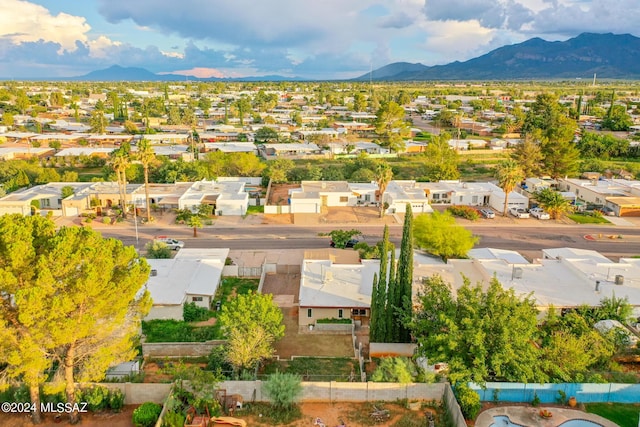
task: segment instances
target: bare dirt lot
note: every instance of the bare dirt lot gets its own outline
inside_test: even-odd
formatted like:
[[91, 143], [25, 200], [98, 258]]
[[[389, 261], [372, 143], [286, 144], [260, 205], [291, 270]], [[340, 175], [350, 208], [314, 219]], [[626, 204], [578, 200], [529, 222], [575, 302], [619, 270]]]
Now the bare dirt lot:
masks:
[[[80, 423], [75, 425], [86, 427], [133, 427], [132, 414], [137, 405], [126, 405], [121, 413], [114, 413], [110, 412], [81, 414], [81, 419]], [[30, 416], [26, 414], [0, 414], [0, 426], [5, 427], [32, 427]], [[44, 414], [44, 422], [38, 426], [48, 427], [51, 426], [61, 426], [70, 425], [67, 418], [56, 420], [54, 414]]]

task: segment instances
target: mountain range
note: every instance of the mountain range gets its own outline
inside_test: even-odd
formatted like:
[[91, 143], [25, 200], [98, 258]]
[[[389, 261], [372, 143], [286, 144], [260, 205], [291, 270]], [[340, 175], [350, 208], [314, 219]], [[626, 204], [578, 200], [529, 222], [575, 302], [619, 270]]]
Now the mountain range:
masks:
[[259, 76], [252, 76], [236, 78], [219, 78], [215, 77], [205, 78], [175, 74], [156, 74], [143, 68], [133, 67], [123, 67], [118, 65], [114, 65], [106, 69], [96, 70], [84, 75], [68, 78], [64, 78], [64, 80], [83, 81], [170, 81], [174, 82], [181, 81], [222, 81], [249, 81], [301, 81], [306, 80], [299, 77], [286, 77], [277, 75]]
[[595, 74], [598, 78], [611, 79], [640, 79], [640, 39], [629, 34], [617, 35], [610, 33], [604, 34], [584, 33], [576, 37], [565, 41], [548, 42], [540, 38], [534, 38], [518, 44], [503, 46], [479, 57], [462, 62], [457, 61], [445, 65], [429, 66], [400, 62], [390, 64], [354, 79], [358, 81], [374, 80], [379, 81], [463, 80], [530, 80], [592, 78]]

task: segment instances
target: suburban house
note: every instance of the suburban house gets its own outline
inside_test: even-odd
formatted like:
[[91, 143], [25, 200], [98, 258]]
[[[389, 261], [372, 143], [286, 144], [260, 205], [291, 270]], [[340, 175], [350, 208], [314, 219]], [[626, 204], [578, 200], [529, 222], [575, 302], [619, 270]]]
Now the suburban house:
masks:
[[21, 159], [25, 159], [33, 157], [44, 157], [53, 154], [54, 150], [50, 148], [41, 147], [37, 148], [29, 147], [23, 147], [19, 146], [17, 147], [0, 147], [0, 159], [3, 160]]
[[[575, 194], [578, 199], [590, 205], [601, 206], [605, 205], [609, 197], [626, 197], [631, 196], [630, 191], [632, 187], [616, 181], [625, 181], [627, 180], [593, 179], [581, 179], [565, 178], [558, 180], [558, 186], [561, 191], [569, 191]], [[638, 190], [640, 193], [640, 186]]]
[[[75, 208], [66, 201], [74, 199], [76, 194], [81, 193], [92, 186], [94, 183], [64, 182], [52, 182], [43, 185], [39, 185], [13, 192], [4, 197], [0, 198], [0, 214], [12, 214], [17, 213], [28, 216], [36, 214], [46, 215], [49, 211], [55, 216], [76, 216], [78, 212]], [[62, 191], [66, 187], [71, 187], [74, 193], [63, 200]]]
[[194, 302], [198, 307], [210, 308], [221, 280], [223, 268], [230, 249], [199, 249], [182, 248], [173, 259], [148, 259], [151, 269], [149, 280], [145, 286], [153, 300], [153, 305], [145, 320], [162, 319], [168, 319], [183, 320], [183, 304]]
[[300, 188], [290, 190], [290, 195], [289, 200], [292, 213], [320, 213], [322, 207], [335, 206], [355, 206], [357, 203], [357, 197], [353, 192], [346, 181], [302, 181]]
[[449, 259], [446, 264], [420, 263], [414, 266], [414, 277], [420, 278], [419, 283], [434, 275], [438, 275], [453, 286], [454, 291], [463, 285], [464, 278], [468, 278], [472, 283], [479, 283], [486, 287], [495, 276], [505, 289], [513, 288], [517, 295], [525, 296], [533, 293], [533, 297], [539, 310], [544, 313], [552, 305], [557, 309], [574, 308], [584, 304], [591, 306], [598, 306], [603, 298], [615, 296], [619, 298], [627, 298], [636, 311], [636, 316], [640, 314], [640, 259], [620, 259], [617, 263], [612, 261], [595, 251], [569, 248], [543, 249], [542, 257], [530, 263], [516, 252], [500, 251], [493, 249], [475, 250], [469, 254], [472, 259]]
[[407, 203], [411, 204], [413, 213], [430, 213], [434, 211], [431, 207], [425, 190], [424, 183], [419, 183], [412, 180], [393, 180], [388, 183], [386, 190], [382, 196], [382, 202], [388, 205], [386, 212], [387, 214], [402, 213], [406, 212], [406, 207]]
[[206, 151], [218, 151], [226, 153], [251, 153], [257, 155], [258, 151], [257, 147], [254, 143], [248, 142], [206, 142], [204, 144]]
[[315, 324], [319, 319], [350, 319], [367, 323], [370, 316], [370, 307], [374, 276], [379, 272], [379, 260], [358, 260], [358, 252], [346, 250], [336, 250], [325, 257], [320, 256], [312, 257], [305, 253], [305, 257], [302, 262], [299, 297], [299, 326], [304, 327]]
[[220, 178], [216, 180], [209, 181], [205, 180], [194, 182], [178, 199], [178, 209], [188, 209], [196, 213], [199, 206], [205, 204], [212, 206], [214, 214], [219, 216], [224, 215], [242, 215], [246, 214], [249, 203], [249, 194], [245, 189], [246, 181], [241, 178]]
[[273, 144], [263, 144], [258, 146], [258, 149], [261, 156], [267, 160], [280, 157], [291, 158], [303, 157], [310, 155], [318, 155], [322, 154], [321, 149], [315, 143], [282, 143], [280, 144], [277, 143]]
[[156, 134], [148, 134], [144, 135], [144, 139], [147, 139], [152, 144], [187, 144], [191, 139], [191, 134], [187, 133], [160, 133]]

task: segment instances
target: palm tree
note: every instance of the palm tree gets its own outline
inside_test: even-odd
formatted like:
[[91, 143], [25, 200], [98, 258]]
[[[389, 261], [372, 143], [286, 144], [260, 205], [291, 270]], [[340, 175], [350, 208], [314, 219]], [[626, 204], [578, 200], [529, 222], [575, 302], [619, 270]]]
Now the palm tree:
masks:
[[193, 237], [197, 237], [197, 229], [202, 227], [203, 226], [202, 221], [199, 215], [195, 214], [190, 216], [187, 223], [188, 226], [193, 228]]
[[541, 207], [547, 211], [552, 219], [559, 220], [565, 215], [572, 212], [574, 208], [570, 202], [570, 201], [563, 197], [561, 193], [555, 191], [549, 188], [545, 188], [535, 193], [535, 197]]
[[508, 208], [508, 201], [509, 193], [514, 190], [517, 184], [524, 179], [524, 173], [519, 165], [516, 161], [510, 159], [500, 163], [496, 169], [495, 175], [498, 180], [499, 185], [503, 190], [505, 194], [505, 201], [503, 215], [506, 216]]
[[128, 154], [121, 148], [114, 151], [111, 156], [111, 165], [115, 171], [119, 188], [120, 205], [122, 209], [123, 218], [127, 218], [126, 209], [126, 170], [129, 165], [130, 161]]
[[143, 167], [144, 175], [145, 189], [145, 193], [147, 222], [151, 222], [151, 214], [149, 192], [149, 168], [150, 164], [154, 161], [156, 157], [153, 149], [149, 140], [143, 138], [138, 145], [137, 158], [141, 163]]
[[376, 177], [376, 182], [378, 186], [378, 201], [380, 210], [379, 215], [381, 219], [384, 215], [383, 195], [386, 190], [388, 183], [392, 180], [393, 176], [393, 172], [390, 166], [386, 163], [380, 163], [376, 169], [375, 173]]

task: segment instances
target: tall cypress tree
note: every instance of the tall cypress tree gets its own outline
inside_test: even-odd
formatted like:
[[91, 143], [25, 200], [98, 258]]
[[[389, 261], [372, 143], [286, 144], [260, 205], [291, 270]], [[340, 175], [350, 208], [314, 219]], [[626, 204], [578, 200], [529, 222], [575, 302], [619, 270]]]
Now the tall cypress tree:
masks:
[[387, 304], [385, 312], [385, 323], [386, 327], [385, 332], [385, 342], [391, 343], [396, 342], [396, 328], [395, 315], [393, 305], [393, 300], [394, 296], [397, 291], [396, 282], [396, 267], [397, 267], [395, 255], [395, 247], [391, 247], [391, 256], [387, 296]]
[[[407, 204], [400, 252], [396, 282], [397, 293], [394, 300], [395, 311], [402, 310], [409, 315], [412, 305], [413, 261], [413, 217], [411, 205]], [[409, 329], [407, 328], [398, 320], [397, 323], [397, 342], [410, 342], [411, 338]], [[396, 318], [399, 319], [398, 313], [394, 313]]]
[[380, 243], [380, 265], [379, 274], [374, 279], [372, 294], [371, 309], [370, 342], [385, 342], [386, 332], [386, 319], [387, 293], [388, 263], [389, 233], [388, 228], [386, 225], [383, 234], [383, 239]]

